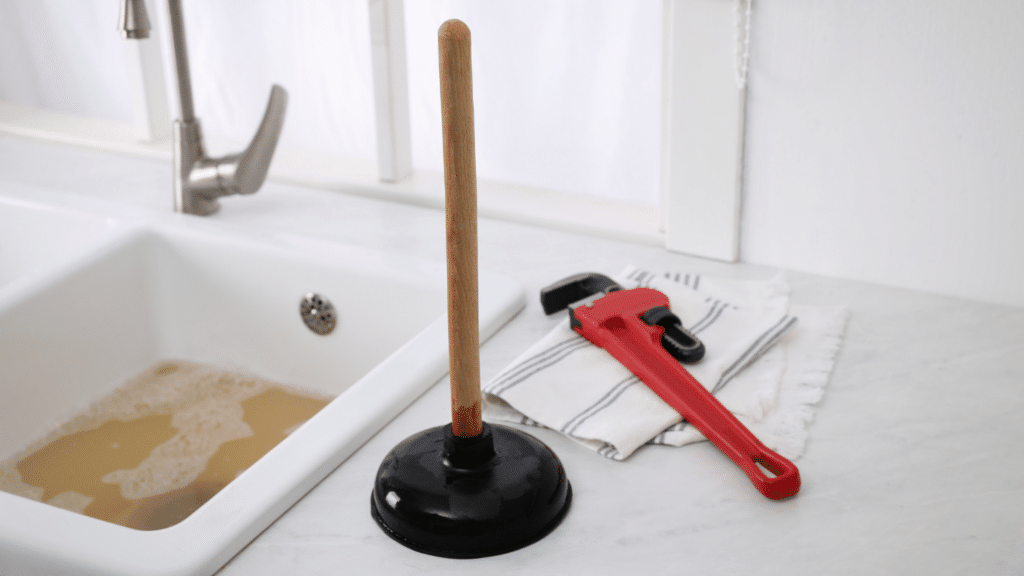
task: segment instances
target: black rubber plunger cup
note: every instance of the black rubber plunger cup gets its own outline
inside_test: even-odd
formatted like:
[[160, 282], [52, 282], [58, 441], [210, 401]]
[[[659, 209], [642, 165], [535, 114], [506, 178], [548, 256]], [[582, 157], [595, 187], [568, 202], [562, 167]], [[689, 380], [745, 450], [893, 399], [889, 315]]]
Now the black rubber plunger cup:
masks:
[[396, 446], [385, 458], [377, 474], [371, 501], [371, 514], [387, 534], [405, 546], [424, 553], [454, 558], [474, 558], [501, 554], [527, 546], [545, 536], [560, 523], [571, 505], [571, 488], [557, 457], [546, 445], [529, 435], [505, 426], [484, 424], [481, 435], [467, 439], [454, 436], [449, 425], [428, 429], [410, 437]]
[[371, 515], [389, 536], [408, 547], [424, 553], [455, 558], [474, 558], [505, 553], [530, 544], [545, 536], [561, 522], [571, 505], [571, 488], [559, 459], [545, 444], [525, 433], [509, 427], [481, 422], [476, 233], [476, 188], [469, 28], [456, 19], [444, 23], [439, 30], [442, 113], [445, 167], [450, 373], [453, 423], [419, 432], [400, 443], [385, 457], [378, 471], [371, 497]]

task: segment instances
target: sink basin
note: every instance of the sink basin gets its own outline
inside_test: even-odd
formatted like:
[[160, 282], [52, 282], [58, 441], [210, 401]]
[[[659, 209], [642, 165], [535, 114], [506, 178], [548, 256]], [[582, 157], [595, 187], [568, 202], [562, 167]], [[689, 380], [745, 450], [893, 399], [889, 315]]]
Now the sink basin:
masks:
[[72, 209], [57, 207], [52, 203], [42, 203], [37, 200], [40, 193], [46, 195], [45, 191], [26, 190], [24, 186], [12, 191], [8, 185], [0, 199], [0, 289], [20, 278], [32, 275], [69, 259], [100, 240], [109, 237], [118, 227], [114, 219]]
[[[261, 235], [194, 218], [170, 215], [126, 228], [95, 249], [17, 291], [0, 292], [0, 461], [10, 458], [140, 372], [171, 359], [219, 366], [336, 398], [184, 520], [164, 529], [143, 532], [0, 491], [0, 564], [5, 574], [201, 575], [213, 572], [448, 371], [444, 263], [427, 262], [355, 247]], [[484, 274], [480, 279], [481, 337], [487, 338], [523, 306], [523, 291], [514, 281]], [[299, 302], [310, 291], [330, 299], [337, 310], [337, 327], [325, 337], [311, 331], [300, 319]]]

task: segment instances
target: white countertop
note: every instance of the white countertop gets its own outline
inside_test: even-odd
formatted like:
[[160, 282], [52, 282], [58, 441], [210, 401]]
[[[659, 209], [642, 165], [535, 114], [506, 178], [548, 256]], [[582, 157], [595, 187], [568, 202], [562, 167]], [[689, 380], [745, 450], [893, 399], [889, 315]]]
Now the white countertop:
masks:
[[[559, 454], [575, 492], [571, 510], [562, 525], [541, 542], [507, 555], [477, 560], [449, 560], [415, 553], [388, 539], [369, 516], [369, 495], [376, 469], [385, 454], [403, 438], [448, 419], [447, 380], [434, 386], [231, 560], [218, 574], [225, 576], [263, 574], [471, 574], [510, 573], [555, 574], [1024, 574], [1024, 310], [797, 273], [787, 273], [794, 304], [848, 304], [851, 318], [832, 377], [812, 423], [804, 456], [796, 460], [804, 484], [799, 495], [779, 503], [761, 497], [735, 465], [708, 442], [682, 448], [644, 447], [625, 462], [609, 461], [548, 430], [529, 430]], [[535, 296], [541, 287], [583, 270], [616, 274], [625, 264], [747, 279], [767, 279], [775, 270], [746, 264], [728, 265], [671, 253], [660, 249], [484, 219], [480, 220], [480, 267], [519, 279], [530, 295], [528, 307], [481, 348], [482, 379], [487, 380], [565, 317], [545, 317]], [[440, 211], [269, 182], [255, 196], [226, 198], [216, 220], [443, 260], [445, 219]], [[0, 188], [7, 183], [36, 185], [157, 210], [171, 211], [170, 164], [0, 136]]]

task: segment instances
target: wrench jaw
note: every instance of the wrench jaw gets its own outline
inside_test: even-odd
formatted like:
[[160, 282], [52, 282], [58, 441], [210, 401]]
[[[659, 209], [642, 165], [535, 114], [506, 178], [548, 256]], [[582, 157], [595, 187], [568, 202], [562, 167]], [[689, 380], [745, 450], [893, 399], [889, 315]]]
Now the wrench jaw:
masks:
[[[582, 325], [575, 312], [582, 307], [590, 308], [598, 301], [618, 292], [626, 292], [639, 295], [638, 289], [627, 290], [610, 278], [601, 274], [589, 272], [567, 277], [540, 290], [540, 301], [546, 314], [551, 315], [568, 308], [571, 329], [578, 330]], [[636, 312], [646, 324], [662, 328], [659, 335], [662, 346], [677, 360], [687, 363], [695, 363], [703, 358], [705, 348], [698, 338], [684, 328], [680, 319], [669, 310], [668, 299], [663, 294], [661, 299], [652, 298], [651, 302], [660, 302], [642, 309], [636, 309], [647, 305], [631, 298], [621, 300], [617, 298], [612, 300], [621, 307], [628, 300], [630, 304], [629, 313]], [[645, 287], [645, 292], [658, 292]]]
[[623, 290], [623, 287], [607, 276], [596, 273], [582, 273], [568, 277], [542, 289], [540, 293], [541, 304], [546, 314], [551, 315], [567, 308], [575, 308], [586, 303], [591, 302], [609, 293]]
[[[574, 330], [595, 345], [610, 352], [629, 369], [636, 374], [638, 365], [649, 361], [675, 363], [667, 351], [661, 347], [660, 340], [664, 333], [664, 328], [644, 322], [640, 319], [647, 311], [659, 307], [668, 308], [668, 297], [659, 291], [647, 288], [637, 288], [610, 293], [590, 304], [570, 309], [570, 322]], [[628, 344], [627, 348], [644, 351], [643, 358], [634, 353], [629, 353], [629, 359], [619, 357], [615, 353], [623, 344]], [[629, 342], [620, 342], [620, 338], [626, 338]]]
[[[570, 323], [579, 333], [583, 328], [583, 322], [585, 318], [589, 329], [580, 333], [586, 337], [591, 334], [613, 319], [639, 318], [649, 310], [660, 307], [667, 309], [669, 304], [667, 296], [659, 291], [648, 288], [636, 288], [636, 289], [616, 291], [605, 295], [587, 304], [570, 308]], [[659, 326], [652, 326], [645, 323], [652, 335], [660, 336], [664, 329]], [[597, 345], [602, 346], [597, 342], [593, 342]]]

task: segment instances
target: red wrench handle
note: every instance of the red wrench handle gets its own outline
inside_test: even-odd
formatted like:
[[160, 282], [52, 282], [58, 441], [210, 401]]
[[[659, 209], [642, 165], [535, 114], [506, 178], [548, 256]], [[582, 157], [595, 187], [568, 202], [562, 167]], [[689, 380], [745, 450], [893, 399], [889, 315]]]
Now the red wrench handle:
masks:
[[645, 324], [638, 316], [651, 306], [648, 298], [643, 299], [644, 310], [609, 314], [608, 309], [617, 299], [621, 305], [630, 290], [611, 294], [595, 302], [592, 307], [579, 307], [574, 312], [574, 326], [581, 335], [610, 353], [738, 465], [762, 494], [770, 499], [781, 499], [793, 496], [799, 491], [801, 482], [798, 469], [793, 463], [765, 446], [729, 411], [659, 344], [663, 328]]

